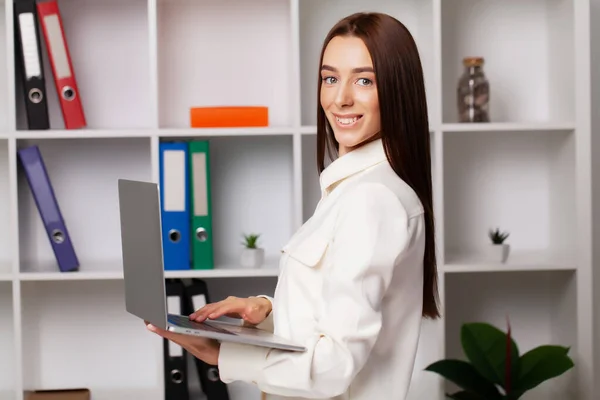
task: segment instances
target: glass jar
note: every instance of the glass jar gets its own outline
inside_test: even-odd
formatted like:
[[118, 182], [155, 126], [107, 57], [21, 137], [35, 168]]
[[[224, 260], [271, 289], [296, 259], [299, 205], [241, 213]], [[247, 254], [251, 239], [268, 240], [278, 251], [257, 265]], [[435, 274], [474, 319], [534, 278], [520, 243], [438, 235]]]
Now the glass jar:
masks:
[[483, 57], [467, 57], [463, 59], [464, 72], [459, 79], [457, 89], [457, 94], [458, 116], [459, 122], [490, 122], [489, 111], [489, 100], [490, 96], [489, 83], [484, 73], [483, 68], [484, 61]]

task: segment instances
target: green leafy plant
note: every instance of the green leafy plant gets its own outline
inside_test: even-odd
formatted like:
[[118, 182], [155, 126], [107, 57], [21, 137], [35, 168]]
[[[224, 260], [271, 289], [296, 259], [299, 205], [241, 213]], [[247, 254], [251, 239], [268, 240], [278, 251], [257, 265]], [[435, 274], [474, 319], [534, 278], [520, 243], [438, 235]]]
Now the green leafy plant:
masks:
[[244, 240], [242, 243], [246, 248], [251, 249], [256, 249], [257, 247], [257, 243], [260, 236], [260, 234], [245, 234], [244, 236]]
[[506, 334], [489, 323], [476, 322], [463, 324], [461, 330], [461, 342], [464, 353], [468, 360], [448, 359], [435, 362], [424, 369], [436, 373], [459, 386], [462, 389], [452, 394], [446, 393], [447, 398], [458, 400], [516, 400], [543, 382], [563, 374], [574, 366], [572, 359], [567, 355], [569, 347], [554, 345], [541, 345], [521, 355], [518, 346], [511, 337], [510, 323]]
[[509, 234], [508, 232], [502, 232], [497, 228], [493, 230], [491, 228], [489, 231], [489, 237], [491, 240], [493, 244], [501, 244], [508, 238]]

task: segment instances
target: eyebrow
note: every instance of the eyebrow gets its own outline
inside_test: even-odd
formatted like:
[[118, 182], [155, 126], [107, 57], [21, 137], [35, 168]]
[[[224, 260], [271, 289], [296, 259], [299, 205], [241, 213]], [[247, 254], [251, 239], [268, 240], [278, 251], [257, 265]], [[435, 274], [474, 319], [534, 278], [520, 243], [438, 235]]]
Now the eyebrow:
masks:
[[[372, 67], [358, 67], [358, 68], [351, 69], [353, 73], [370, 72], [374, 73], [374, 71]], [[337, 72], [337, 69], [329, 65], [324, 64], [323, 66], [322, 64], [321, 70], [326, 70], [334, 72]]]

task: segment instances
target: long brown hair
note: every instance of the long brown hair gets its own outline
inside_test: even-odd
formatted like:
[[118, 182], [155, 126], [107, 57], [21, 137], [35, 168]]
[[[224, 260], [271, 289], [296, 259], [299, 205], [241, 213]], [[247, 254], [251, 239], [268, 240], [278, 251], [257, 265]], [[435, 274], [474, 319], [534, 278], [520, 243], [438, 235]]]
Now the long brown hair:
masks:
[[[320, 58], [319, 69], [322, 63], [324, 51], [331, 39], [337, 36], [354, 36], [363, 40], [372, 58], [380, 107], [381, 135], [388, 160], [396, 174], [411, 186], [420, 198], [425, 210], [426, 240], [424, 259], [423, 316], [434, 319], [439, 317], [436, 256], [431, 169], [429, 122], [422, 66], [415, 41], [406, 27], [393, 17], [380, 13], [355, 13], [341, 20], [333, 27], [325, 38]], [[317, 97], [317, 166], [320, 174], [325, 167], [325, 150], [332, 160], [340, 149], [320, 103], [321, 80], [319, 75]]]

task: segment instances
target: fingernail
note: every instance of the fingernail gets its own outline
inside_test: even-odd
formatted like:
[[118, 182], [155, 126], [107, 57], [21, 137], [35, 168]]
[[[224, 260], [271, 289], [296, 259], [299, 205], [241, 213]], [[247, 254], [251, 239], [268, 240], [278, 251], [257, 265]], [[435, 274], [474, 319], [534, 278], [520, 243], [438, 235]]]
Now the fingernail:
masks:
[[147, 326], [148, 330], [153, 331], [155, 331], [155, 327], [151, 324], [148, 324]]

